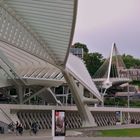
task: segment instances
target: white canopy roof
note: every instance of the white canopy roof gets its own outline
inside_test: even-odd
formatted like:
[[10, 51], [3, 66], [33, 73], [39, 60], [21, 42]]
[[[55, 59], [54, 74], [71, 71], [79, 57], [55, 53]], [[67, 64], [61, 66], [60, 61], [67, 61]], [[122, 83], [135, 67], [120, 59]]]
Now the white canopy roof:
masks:
[[[28, 82], [31, 83], [34, 78], [44, 80], [44, 78], [51, 80], [56, 80], [56, 82], [60, 81], [64, 81], [63, 76], [60, 70], [54, 67], [55, 66], [59, 67], [61, 65], [65, 66], [68, 71], [72, 75], [86, 88], [96, 97], [101, 100], [101, 97], [92, 80], [87, 70], [81, 60], [74, 56], [70, 54], [68, 59], [69, 50], [72, 41], [75, 24], [76, 15], [77, 7], [77, 0], [2, 0], [0, 3], [1, 8], [0, 15], [0, 40], [5, 43], [0, 46], [0, 48], [14, 65], [16, 68], [20, 77], [31, 80]], [[46, 62], [53, 64], [54, 66], [46, 64]], [[65, 68], [64, 66], [60, 68]]]
[[15, 18], [19, 17], [21, 18], [19, 21], [27, 24], [33, 32], [35, 32], [40, 38], [42, 43], [43, 42], [44, 44], [43, 48], [44, 47], [45, 47], [48, 55], [48, 52], [53, 61], [54, 60], [57, 65], [60, 65], [65, 64], [69, 52], [69, 48], [71, 45], [75, 24], [76, 13], [77, 9], [77, 0], [4, 0], [4, 3], [8, 5], [4, 7], [7, 7], [12, 8], [15, 12]]
[[[13, 64], [14, 70], [22, 79], [26, 80], [26, 84], [29, 85], [44, 85], [49, 87], [52, 86], [58, 86], [64, 83], [65, 83], [64, 77], [63, 76], [60, 70], [56, 67], [34, 56], [17, 48], [13, 47], [12, 46], [5, 43], [0, 42], [0, 52], [4, 54], [7, 59]], [[1, 55], [0, 57], [2, 57]]]
[[88, 72], [84, 64], [81, 59], [71, 54], [69, 54], [68, 60], [66, 66], [67, 71], [75, 78], [87, 89], [97, 98], [102, 101], [101, 96], [98, 90], [93, 82], [91, 77]]

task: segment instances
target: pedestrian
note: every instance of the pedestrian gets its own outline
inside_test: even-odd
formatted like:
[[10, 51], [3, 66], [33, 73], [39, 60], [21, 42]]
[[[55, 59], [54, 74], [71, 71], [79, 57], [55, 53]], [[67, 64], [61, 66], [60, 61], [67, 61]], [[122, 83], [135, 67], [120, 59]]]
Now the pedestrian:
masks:
[[8, 126], [8, 132], [12, 133], [11, 132], [13, 133], [15, 129], [14, 123], [12, 121]]
[[16, 134], [17, 136], [19, 132], [18, 128], [19, 130], [19, 123], [20, 122], [16, 121]]
[[36, 135], [38, 131], [38, 126], [37, 122], [33, 122], [31, 126], [31, 132]]
[[18, 129], [19, 134], [22, 135], [23, 133], [23, 129], [22, 124], [19, 124]]

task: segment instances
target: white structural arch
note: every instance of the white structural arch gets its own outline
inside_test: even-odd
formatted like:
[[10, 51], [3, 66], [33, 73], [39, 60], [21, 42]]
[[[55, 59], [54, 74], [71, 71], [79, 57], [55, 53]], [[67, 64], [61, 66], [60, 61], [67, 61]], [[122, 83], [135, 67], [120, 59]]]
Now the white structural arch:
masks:
[[[52, 64], [54, 60], [57, 65], [61, 65], [64, 64], [67, 59], [70, 45], [72, 41], [75, 24], [76, 14], [77, 0], [65, 0], [67, 1], [59, 0], [43, 0], [39, 1], [35, 0], [2, 0], [0, 4], [1, 4], [1, 19], [3, 18], [4, 19], [1, 28], [5, 34], [6, 38], [8, 38], [10, 43], [13, 43], [21, 49], [23, 49], [34, 55], [36, 55], [44, 60], [51, 59], [50, 61]], [[24, 45], [24, 49], [21, 45], [25, 44]], [[3, 39], [5, 40], [5, 38], [3, 35]], [[35, 48], [35, 50], [31, 49]]]
[[[62, 84], [67, 82], [70, 87], [73, 94], [75, 98], [76, 104], [82, 117], [83, 121], [83, 126], [93, 126], [95, 125], [93, 117], [87, 107], [87, 102], [93, 102], [97, 100], [93, 99], [86, 99], [83, 95], [84, 88], [88, 90], [90, 94], [99, 100], [102, 101], [101, 97], [83, 63], [82, 60], [78, 59], [70, 54], [69, 56], [69, 51], [72, 41], [75, 25], [76, 16], [77, 8], [77, 0], [0, 0], [0, 43], [1, 59], [0, 63], [2, 67], [1, 72], [5, 73], [7, 81], [7, 86], [16, 84], [18, 88], [19, 99], [20, 103], [24, 103], [22, 92], [24, 86], [35, 85], [45, 86], [34, 94], [36, 95], [47, 92], [50, 92], [51, 97], [54, 97], [53, 93], [50, 88], [52, 86], [58, 86]], [[80, 86], [77, 85], [77, 80], [80, 84]], [[79, 72], [78, 67], [80, 70]]]

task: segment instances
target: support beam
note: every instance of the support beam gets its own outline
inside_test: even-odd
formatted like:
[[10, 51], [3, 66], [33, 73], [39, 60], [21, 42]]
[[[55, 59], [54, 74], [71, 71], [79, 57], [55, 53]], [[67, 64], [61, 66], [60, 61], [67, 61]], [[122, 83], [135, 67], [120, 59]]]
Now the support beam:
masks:
[[23, 86], [19, 86], [17, 87], [17, 91], [19, 102], [19, 104], [23, 104], [23, 100], [24, 90]]
[[25, 99], [24, 99], [23, 103], [25, 103], [34, 97], [46, 90], [47, 90], [47, 87], [45, 87], [41, 89], [29, 97]]
[[[31, 29], [31, 28], [23, 19], [23, 18], [18, 16], [16, 12], [5, 3], [5, 1], [0, 2], [1, 14], [1, 18], [4, 20], [1, 20], [0, 24], [0, 28], [2, 28], [4, 32], [0, 33], [0, 41], [4, 43], [8, 44], [12, 46], [20, 49], [41, 59], [55, 65], [54, 59], [53, 57], [52, 59], [53, 55], [46, 45], [45, 41], [41, 39], [39, 35]], [[11, 27], [12, 28], [12, 32], [9, 33], [6, 38], [4, 37], [7, 31], [7, 29], [11, 31]], [[21, 43], [17, 43], [17, 39], [19, 42]], [[3, 28], [3, 27], [5, 27], [5, 31]], [[5, 20], [5, 22], [2, 21]], [[6, 22], [7, 24], [4, 23]], [[23, 41], [24, 38], [24, 43]], [[26, 45], [27, 44], [29, 45]]]
[[1, 49], [0, 50], [0, 63], [1, 67], [6, 73], [15, 83], [15, 84], [20, 86], [21, 85], [25, 85], [26, 83], [23, 79], [22, 80], [16, 71], [15, 67], [14, 66], [11, 62], [5, 55]]
[[83, 122], [82, 126], [85, 127], [91, 127], [96, 126], [95, 120], [94, 119], [86, 103], [85, 105], [82, 98], [83, 97], [83, 93], [79, 92], [81, 91], [78, 87], [75, 80], [74, 79], [68, 72], [64, 71], [63, 70], [63, 74], [69, 86], [74, 97], [75, 102], [77, 106], [79, 113], [83, 121]]
[[89, 104], [92, 103], [99, 103], [99, 100], [97, 99], [95, 99], [83, 97], [83, 103]]

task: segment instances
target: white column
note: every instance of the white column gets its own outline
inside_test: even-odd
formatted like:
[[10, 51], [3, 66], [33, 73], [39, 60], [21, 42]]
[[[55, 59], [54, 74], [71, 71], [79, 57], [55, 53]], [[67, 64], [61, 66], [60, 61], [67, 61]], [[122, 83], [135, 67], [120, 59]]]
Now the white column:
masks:
[[76, 83], [76, 82], [72, 76], [68, 73], [66, 71], [64, 72], [63, 72], [65, 79], [66, 79], [69, 86], [71, 90], [72, 94], [74, 97], [75, 102], [77, 106], [78, 110], [82, 120], [83, 120], [83, 122], [82, 126], [85, 127], [90, 127], [97, 126], [97, 124], [96, 124], [92, 114], [91, 113], [88, 106], [83, 101], [83, 93], [81, 93], [81, 89], [83, 88], [79, 88]]

